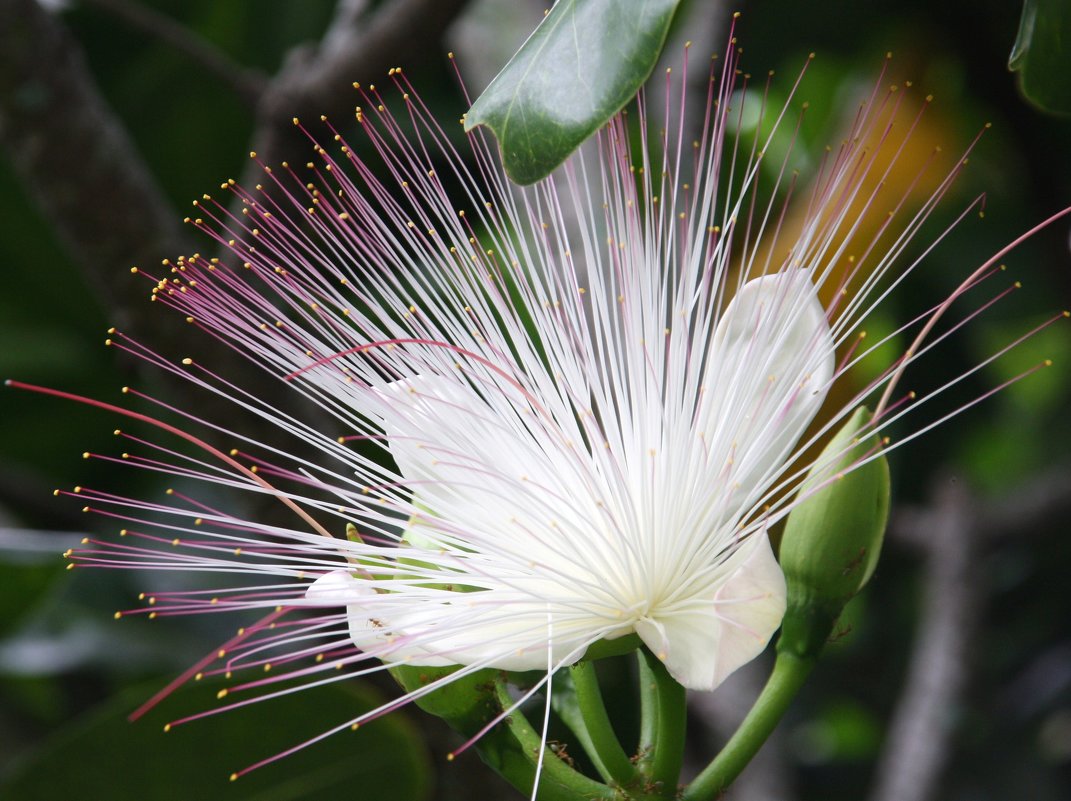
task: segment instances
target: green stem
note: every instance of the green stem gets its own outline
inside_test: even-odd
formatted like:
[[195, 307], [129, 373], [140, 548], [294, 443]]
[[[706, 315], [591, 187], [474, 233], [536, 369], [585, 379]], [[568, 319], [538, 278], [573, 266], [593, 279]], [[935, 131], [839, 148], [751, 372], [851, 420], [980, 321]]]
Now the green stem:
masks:
[[583, 744], [600, 775], [608, 782], [623, 785], [629, 784], [635, 777], [636, 769], [621, 745], [609, 718], [598, 682], [595, 666], [592, 662], [580, 662], [571, 667], [570, 671], [583, 724], [582, 731], [576, 732], [577, 736], [586, 740]]
[[785, 650], [779, 650], [773, 670], [762, 692], [743, 722], [723, 749], [715, 758], [684, 791], [681, 801], [712, 801], [731, 784], [751, 760], [773, 731], [814, 666], [817, 655], [801, 656]]
[[[560, 756], [547, 749], [543, 738], [531, 725], [520, 709], [513, 709], [503, 722], [486, 733], [475, 745], [484, 760], [519, 790], [527, 795], [531, 793], [535, 784], [537, 768], [541, 753], [543, 762], [536, 801], [614, 801], [620, 797], [616, 790], [583, 775], [575, 770]], [[495, 697], [502, 709], [507, 709], [514, 704], [504, 680], [495, 682]]]
[[645, 648], [640, 648], [637, 652], [640, 705], [640, 729], [636, 760], [636, 764], [643, 777], [650, 777], [655, 745], [657, 741], [657, 731], [659, 711], [658, 704], [658, 684], [644, 657]]
[[675, 798], [683, 761], [686, 721], [685, 689], [669, 674], [661, 660], [644, 647], [640, 652], [641, 734], [639, 768], [648, 779], [649, 789], [665, 798]]

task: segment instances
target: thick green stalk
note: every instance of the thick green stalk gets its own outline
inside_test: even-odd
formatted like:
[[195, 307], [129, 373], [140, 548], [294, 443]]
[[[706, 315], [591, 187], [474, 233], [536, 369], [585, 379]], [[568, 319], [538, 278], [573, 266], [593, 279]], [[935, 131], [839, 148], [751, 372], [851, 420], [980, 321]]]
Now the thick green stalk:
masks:
[[668, 672], [661, 660], [644, 647], [640, 650], [641, 738], [638, 765], [647, 780], [647, 790], [664, 798], [675, 798], [683, 761], [686, 721], [685, 690]]
[[[589, 778], [574, 770], [565, 760], [546, 748], [542, 736], [536, 731], [518, 707], [510, 712], [503, 722], [486, 733], [475, 745], [484, 760], [519, 790], [527, 795], [531, 793], [535, 783], [537, 768], [541, 753], [543, 758], [537, 801], [618, 801], [621, 797], [613, 788]], [[498, 680], [495, 685], [495, 696], [502, 709], [508, 709], [515, 701], [510, 697], [505, 680]]]
[[773, 731], [814, 666], [817, 654], [805, 656], [779, 649], [774, 668], [762, 692], [743, 722], [723, 749], [717, 756], [684, 791], [681, 801], [711, 801], [719, 796], [739, 775]]
[[636, 651], [639, 682], [640, 716], [640, 730], [636, 758], [636, 764], [640, 772], [645, 778], [650, 776], [655, 745], [657, 741], [657, 731], [659, 714], [658, 697], [658, 684], [643, 655], [645, 647]]
[[582, 731], [575, 732], [578, 737], [586, 740], [582, 744], [602, 777], [612, 784], [627, 785], [636, 777], [636, 768], [622, 747], [609, 718], [598, 682], [594, 663], [589, 661], [575, 664], [570, 669], [582, 722]]

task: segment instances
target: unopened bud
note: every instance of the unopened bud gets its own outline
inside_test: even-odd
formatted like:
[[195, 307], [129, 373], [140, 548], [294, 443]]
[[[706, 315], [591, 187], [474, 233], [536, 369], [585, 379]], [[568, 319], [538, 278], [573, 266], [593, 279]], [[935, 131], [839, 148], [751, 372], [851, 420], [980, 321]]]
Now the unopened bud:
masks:
[[800, 489], [802, 500], [789, 514], [780, 549], [780, 562], [787, 582], [787, 607], [779, 647], [804, 656], [815, 656], [828, 638], [843, 607], [870, 579], [878, 560], [889, 511], [890, 485], [888, 465], [883, 455], [877, 455], [882, 445], [876, 433], [866, 434], [872, 415], [864, 406], [857, 409], [822, 452]]

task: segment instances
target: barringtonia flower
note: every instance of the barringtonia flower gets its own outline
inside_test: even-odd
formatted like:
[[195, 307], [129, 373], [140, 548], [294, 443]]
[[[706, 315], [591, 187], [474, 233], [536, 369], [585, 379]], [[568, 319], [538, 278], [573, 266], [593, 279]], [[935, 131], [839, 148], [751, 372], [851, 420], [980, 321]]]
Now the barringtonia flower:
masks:
[[[825, 406], [831, 390], [861, 357], [860, 324], [916, 262], [891, 271], [931, 207], [914, 216], [880, 192], [881, 174], [902, 144], [885, 136], [904, 94], [878, 89], [865, 101], [842, 145], [829, 154], [802, 205], [802, 223], [789, 238], [763, 171], [767, 140], [735, 139], [730, 99], [737, 88], [734, 55], [722, 73], [712, 73], [704, 127], [697, 142], [680, 129], [680, 109], [669, 109], [651, 138], [646, 110], [616, 119], [552, 178], [526, 190], [508, 185], [480, 132], [468, 136], [462, 155], [397, 71], [395, 99], [361, 89], [356, 141], [327, 124], [330, 141], [307, 165], [264, 165], [263, 186], [223, 185], [224, 198], [199, 201], [191, 224], [209, 235], [221, 256], [187, 255], [154, 274], [154, 299], [186, 316], [193, 334], [208, 334], [277, 380], [278, 393], [299, 393], [316, 414], [314, 423], [282, 411], [272, 395], [251, 392], [199, 361], [166, 359], [118, 331], [109, 340], [269, 424], [298, 446], [254, 441], [189, 409], [157, 401], [177, 423], [152, 422], [205, 447], [200, 459], [128, 433], [127, 464], [176, 476], [184, 485], [162, 502], [131, 499], [83, 486], [76, 491], [89, 508], [122, 520], [123, 536], [114, 543], [95, 539], [72, 555], [75, 566], [125, 566], [251, 578], [209, 590], [147, 592], [145, 609], [156, 615], [262, 610], [265, 614], [194, 671], [238, 677], [242, 668], [258, 668], [258, 677], [230, 689], [285, 692], [295, 676], [317, 684], [395, 665], [464, 666], [441, 681], [483, 668], [553, 671], [580, 660], [595, 643], [636, 634], [684, 687], [708, 691], [763, 650], [785, 612], [785, 584], [766, 532], [789, 512], [810, 460], [802, 455], [923, 351], [914, 348], [869, 386]], [[194, 481], [276, 497], [285, 504], [269, 519], [244, 519], [187, 493]], [[855, 241], [860, 219], [878, 202], [885, 217], [878, 240]], [[188, 431], [199, 427], [235, 443], [233, 452], [219, 452]], [[873, 431], [901, 414], [884, 398]], [[960, 162], [933, 198], [943, 195]]]

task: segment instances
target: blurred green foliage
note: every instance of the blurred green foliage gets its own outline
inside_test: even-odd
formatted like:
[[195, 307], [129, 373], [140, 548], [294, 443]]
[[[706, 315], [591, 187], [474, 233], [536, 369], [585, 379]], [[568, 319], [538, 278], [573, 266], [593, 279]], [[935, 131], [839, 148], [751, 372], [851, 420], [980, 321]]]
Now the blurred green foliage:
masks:
[[112, 801], [169, 801], [177, 798], [246, 801], [297, 801], [314, 797], [352, 798], [353, 787], [377, 801], [421, 801], [430, 795], [428, 757], [416, 729], [401, 716], [376, 721], [355, 731], [331, 737], [276, 764], [226, 782], [231, 773], [322, 733], [329, 719], [335, 726], [384, 702], [377, 694], [351, 683], [279, 698], [270, 704], [258, 704], [222, 715], [210, 724], [213, 733], [207, 738], [196, 724], [178, 727], [163, 735], [162, 724], [181, 716], [193, 714], [210, 706], [219, 683], [207, 682], [181, 691], [133, 725], [126, 716], [158, 688], [155, 681], [129, 687], [47, 739], [32, 755], [16, 764], [10, 776], [0, 784], [0, 796], [25, 801], [52, 801], [63, 798], [108, 799]]

